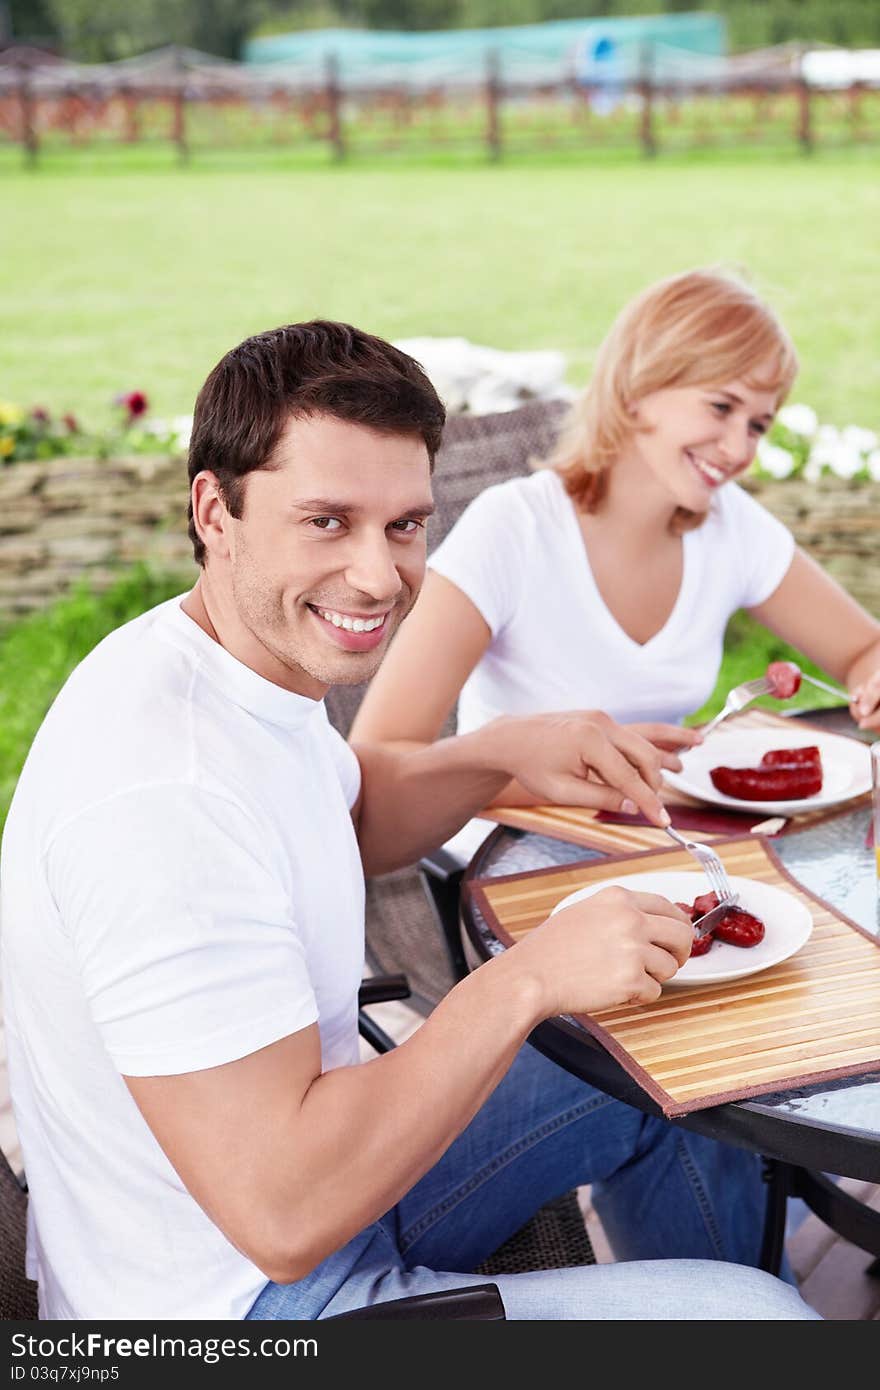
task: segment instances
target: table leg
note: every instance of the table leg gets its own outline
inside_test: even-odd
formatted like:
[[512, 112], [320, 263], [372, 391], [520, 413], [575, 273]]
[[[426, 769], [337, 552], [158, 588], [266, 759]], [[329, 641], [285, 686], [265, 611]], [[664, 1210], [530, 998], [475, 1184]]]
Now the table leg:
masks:
[[784, 1248], [787, 1200], [792, 1191], [792, 1174], [794, 1170], [787, 1163], [764, 1157], [763, 1162], [763, 1175], [768, 1191], [759, 1267], [773, 1274], [779, 1274]]
[[875, 1256], [880, 1256], [880, 1213], [842, 1190], [833, 1180], [820, 1173], [796, 1167], [790, 1169], [791, 1181], [791, 1194], [802, 1198], [811, 1211], [839, 1236]]

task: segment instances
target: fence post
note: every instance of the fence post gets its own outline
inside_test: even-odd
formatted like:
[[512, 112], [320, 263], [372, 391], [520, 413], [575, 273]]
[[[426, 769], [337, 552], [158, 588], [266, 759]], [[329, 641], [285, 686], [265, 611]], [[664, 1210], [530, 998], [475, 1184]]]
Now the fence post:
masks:
[[647, 157], [654, 157], [657, 152], [657, 145], [653, 127], [653, 104], [654, 88], [652, 79], [651, 46], [647, 41], [641, 47], [641, 72], [638, 87], [642, 100], [640, 123], [640, 138], [643, 154]]
[[501, 91], [499, 54], [496, 50], [489, 50], [487, 54], [486, 102], [487, 112], [486, 137], [490, 161], [499, 161], [502, 153], [502, 139], [499, 110]]
[[178, 50], [174, 55], [175, 84], [172, 94], [172, 139], [177, 148], [180, 164], [188, 163], [189, 149], [187, 141], [185, 99], [186, 65], [182, 53]]
[[125, 127], [124, 140], [128, 143], [135, 143], [139, 141], [140, 135], [139, 102], [136, 92], [127, 88], [122, 90], [125, 107]]
[[811, 118], [811, 91], [803, 69], [804, 48], [802, 46], [798, 54], [797, 99], [798, 112], [797, 125], [797, 137], [803, 153], [808, 154], [813, 151], [813, 138]]
[[19, 67], [19, 82], [18, 87], [21, 121], [22, 140], [26, 167], [33, 167], [37, 164], [38, 140], [34, 118], [34, 102], [26, 65], [22, 64]]
[[344, 160], [346, 154], [341, 111], [341, 93], [339, 81], [339, 68], [337, 56], [329, 53], [326, 60], [326, 91], [329, 119], [329, 138], [336, 161]]

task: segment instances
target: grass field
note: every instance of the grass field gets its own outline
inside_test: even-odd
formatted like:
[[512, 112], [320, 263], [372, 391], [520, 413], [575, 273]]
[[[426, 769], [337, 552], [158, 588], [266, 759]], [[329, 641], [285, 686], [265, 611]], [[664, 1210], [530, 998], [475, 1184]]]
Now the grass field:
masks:
[[22, 172], [18, 150], [0, 150], [0, 284], [4, 329], [0, 343], [0, 398], [76, 411], [97, 427], [116, 392], [146, 390], [159, 416], [191, 410], [196, 389], [217, 358], [242, 337], [280, 322], [318, 315], [348, 319], [386, 336], [457, 335], [501, 348], [559, 348], [568, 355], [572, 382], [584, 379], [597, 344], [623, 302], [649, 280], [692, 265], [721, 262], [746, 267], [786, 321], [800, 348], [804, 368], [794, 393], [830, 421], [880, 427], [880, 299], [876, 292], [880, 262], [880, 156], [867, 150], [817, 154], [665, 156], [649, 164], [633, 156], [525, 159], [490, 167], [476, 159], [462, 165], [383, 161], [337, 168], [267, 157], [200, 155], [189, 170], [173, 168], [167, 147], [47, 156], [45, 167]]

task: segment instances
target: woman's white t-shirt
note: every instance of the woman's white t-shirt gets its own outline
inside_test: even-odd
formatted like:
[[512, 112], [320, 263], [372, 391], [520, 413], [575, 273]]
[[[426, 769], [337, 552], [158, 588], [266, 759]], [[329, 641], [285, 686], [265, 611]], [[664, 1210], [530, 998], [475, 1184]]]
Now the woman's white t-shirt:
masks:
[[791, 564], [795, 542], [788, 529], [738, 486], [730, 482], [717, 492], [705, 522], [683, 535], [683, 575], [677, 600], [663, 628], [642, 645], [625, 633], [604, 603], [592, 573], [574, 506], [557, 472], [544, 470], [490, 487], [474, 499], [430, 559], [429, 566], [455, 584], [477, 608], [493, 633], [491, 643], [462, 689], [458, 707], [458, 733], [471, 731], [499, 715], [571, 709], [601, 709], [620, 722], [655, 721], [678, 722], [701, 706], [713, 691], [720, 667], [725, 627], [734, 611], [759, 605], [775, 591]]

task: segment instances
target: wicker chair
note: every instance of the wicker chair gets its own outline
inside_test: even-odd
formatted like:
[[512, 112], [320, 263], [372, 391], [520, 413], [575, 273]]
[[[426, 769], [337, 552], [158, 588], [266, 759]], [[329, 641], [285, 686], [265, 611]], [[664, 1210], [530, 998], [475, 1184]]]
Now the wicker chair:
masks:
[[[406, 975], [411, 988], [410, 1004], [425, 1016], [466, 971], [458, 928], [457, 894], [461, 875], [439, 850], [415, 866], [367, 882], [366, 953], [370, 967], [382, 975]], [[449, 418], [432, 481], [436, 510], [430, 524], [430, 548], [440, 543], [468, 503], [489, 485], [529, 473], [530, 460], [549, 452], [566, 409], [564, 402], [535, 402], [501, 415]], [[483, 1273], [509, 1273], [592, 1263], [596, 1260], [574, 1191], [543, 1206], [527, 1224], [477, 1269]], [[330, 720], [346, 736], [364, 693], [365, 686], [336, 687], [325, 698]], [[445, 733], [455, 728], [450, 718]]]
[[37, 1316], [37, 1298], [36, 1285], [25, 1277], [25, 1260], [27, 1200], [26, 1191], [11, 1168], [4, 1154], [0, 1150], [0, 1320], [35, 1320]]

